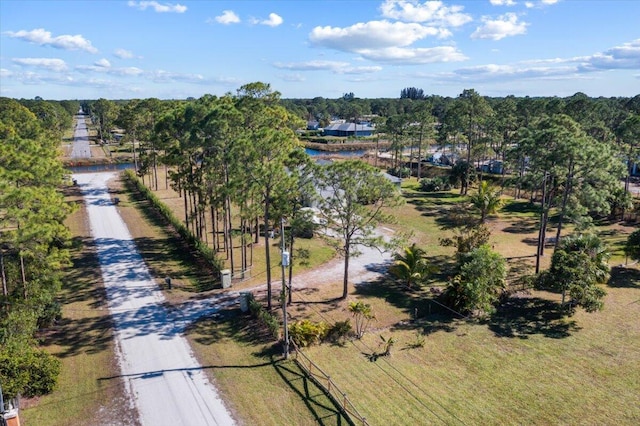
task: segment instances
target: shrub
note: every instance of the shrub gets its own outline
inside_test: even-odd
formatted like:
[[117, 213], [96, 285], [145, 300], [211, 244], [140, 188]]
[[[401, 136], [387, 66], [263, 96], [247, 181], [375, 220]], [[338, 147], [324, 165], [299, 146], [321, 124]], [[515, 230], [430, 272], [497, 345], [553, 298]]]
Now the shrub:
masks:
[[354, 335], [353, 328], [350, 322], [350, 319], [343, 321], [338, 321], [328, 328], [325, 339], [326, 340], [333, 343], [342, 343], [348, 338]]
[[271, 335], [277, 340], [280, 336], [280, 324], [277, 318], [270, 313], [256, 300], [252, 293], [249, 293], [247, 296], [249, 311], [252, 316], [265, 325], [268, 329]]
[[393, 167], [388, 169], [388, 173], [394, 176], [396, 176], [402, 178], [406, 178], [411, 176], [411, 170], [406, 167], [402, 167], [398, 166], [400, 167]]
[[319, 343], [326, 337], [328, 329], [327, 323], [321, 322], [316, 323], [309, 320], [300, 320], [302, 321], [297, 321], [289, 325], [289, 337], [300, 347], [304, 347]]
[[447, 191], [451, 190], [451, 185], [448, 177], [440, 176], [439, 177], [429, 178], [424, 178], [420, 180], [420, 189], [425, 192], [430, 192]]

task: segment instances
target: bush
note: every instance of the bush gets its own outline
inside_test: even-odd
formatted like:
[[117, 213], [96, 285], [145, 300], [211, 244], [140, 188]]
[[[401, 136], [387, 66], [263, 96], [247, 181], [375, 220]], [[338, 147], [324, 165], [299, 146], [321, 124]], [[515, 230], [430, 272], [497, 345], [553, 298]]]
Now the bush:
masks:
[[387, 172], [392, 175], [398, 177], [402, 178], [406, 178], [411, 176], [411, 170], [406, 167], [402, 167], [398, 166], [400, 167], [395, 167], [389, 168]]
[[249, 311], [252, 316], [262, 323], [268, 328], [271, 335], [277, 340], [280, 336], [280, 324], [277, 318], [270, 313], [256, 300], [252, 293], [247, 294]]
[[352, 326], [349, 319], [343, 321], [338, 321], [328, 328], [326, 335], [325, 340], [334, 343], [342, 343], [348, 338], [354, 335]]
[[289, 338], [300, 347], [304, 347], [320, 343], [326, 337], [328, 330], [328, 325], [324, 322], [315, 323], [309, 320], [301, 320], [289, 325]]
[[55, 322], [60, 320], [62, 317], [62, 312], [60, 303], [54, 300], [48, 300], [41, 308], [38, 318], [38, 328], [44, 328], [52, 326]]
[[452, 187], [448, 177], [442, 176], [431, 178], [424, 178], [420, 180], [420, 189], [425, 192], [449, 191]]
[[52, 355], [43, 350], [38, 350], [31, 347], [20, 347], [19, 349], [13, 348], [6, 348], [0, 352], [0, 380], [3, 385], [3, 391], [5, 395], [10, 398], [14, 397], [20, 394], [27, 397], [32, 397], [46, 395], [53, 391], [57, 383], [61, 368], [61, 362]]

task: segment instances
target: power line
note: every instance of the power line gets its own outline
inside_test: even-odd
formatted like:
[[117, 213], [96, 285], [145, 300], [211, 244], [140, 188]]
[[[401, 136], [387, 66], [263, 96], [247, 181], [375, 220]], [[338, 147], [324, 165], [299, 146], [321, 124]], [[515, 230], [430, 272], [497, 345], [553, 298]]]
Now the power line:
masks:
[[[401, 388], [414, 398], [417, 402], [430, 412], [437, 418], [445, 424], [449, 423], [439, 415], [413, 392], [400, 382], [387, 371], [382, 368], [378, 363], [375, 363], [378, 368]], [[423, 393], [432, 401], [448, 414], [459, 422], [464, 425], [465, 423], [433, 397], [426, 391], [420, 387], [396, 368], [391, 365], [388, 361], [383, 359], [387, 365], [418, 390]], [[296, 291], [296, 296], [303, 302], [305, 303], [322, 318], [329, 323], [329, 319], [321, 312], [316, 309], [310, 304]], [[360, 340], [359, 343], [372, 353], [376, 352], [373, 349]], [[353, 340], [351, 344], [359, 350]]]

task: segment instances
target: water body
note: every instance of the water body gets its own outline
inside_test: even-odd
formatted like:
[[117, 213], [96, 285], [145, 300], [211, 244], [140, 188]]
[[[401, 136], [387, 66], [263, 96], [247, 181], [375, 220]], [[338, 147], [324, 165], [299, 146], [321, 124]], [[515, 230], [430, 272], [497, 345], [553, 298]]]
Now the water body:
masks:
[[117, 164], [99, 164], [76, 166], [71, 166], [66, 168], [73, 173], [93, 173], [111, 171], [120, 171], [128, 169], [134, 169], [134, 163], [119, 163]]
[[361, 157], [369, 150], [363, 149], [359, 150], [339, 151], [325, 151], [308, 148], [305, 148], [306, 153], [311, 156], [324, 156], [329, 155], [333, 156], [356, 157]]
[[[112, 171], [121, 171], [129, 169], [134, 169], [135, 165], [132, 163], [118, 163], [116, 164], [98, 164], [75, 166], [70, 166], [66, 168], [72, 173], [92, 173]], [[368, 150], [363, 149], [359, 150], [343, 151], [323, 151], [309, 148], [305, 148], [306, 153], [311, 156], [324, 156], [329, 155], [333, 156], [354, 157], [362, 157]]]

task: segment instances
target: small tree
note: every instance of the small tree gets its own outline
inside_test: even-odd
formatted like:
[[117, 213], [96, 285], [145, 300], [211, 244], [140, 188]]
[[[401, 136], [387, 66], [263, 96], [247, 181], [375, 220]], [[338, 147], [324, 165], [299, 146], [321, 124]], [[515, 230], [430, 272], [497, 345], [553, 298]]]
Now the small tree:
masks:
[[388, 248], [389, 244], [376, 232], [376, 228], [380, 223], [393, 221], [394, 217], [387, 213], [387, 208], [397, 206], [402, 203], [399, 192], [395, 186], [376, 169], [358, 160], [350, 160], [331, 163], [321, 169], [319, 186], [327, 195], [320, 201], [320, 208], [327, 222], [327, 229], [331, 232], [328, 241], [344, 259], [343, 291], [342, 300], [348, 296], [348, 285], [349, 263], [350, 258], [361, 254], [356, 250], [359, 246], [380, 248]]
[[500, 190], [495, 188], [487, 181], [481, 181], [477, 191], [469, 197], [473, 208], [476, 209], [480, 214], [480, 223], [485, 223], [487, 216], [497, 213], [502, 206], [503, 203], [500, 194]]
[[549, 271], [542, 277], [542, 282], [552, 289], [561, 292], [562, 296], [561, 306], [565, 308], [566, 293], [569, 293], [573, 304], [582, 306], [588, 313], [603, 309], [603, 299], [606, 293], [598, 284], [605, 283], [609, 277], [609, 267], [607, 263], [610, 254], [600, 239], [594, 233], [568, 236], [553, 254]]
[[393, 276], [401, 280], [410, 288], [413, 283], [420, 283], [426, 279], [429, 275], [435, 271], [434, 265], [430, 265], [426, 257], [426, 251], [418, 247], [414, 243], [409, 247], [405, 247], [402, 253], [397, 253], [394, 255], [395, 261], [394, 265], [389, 270]]
[[458, 275], [453, 278], [445, 291], [445, 300], [455, 309], [461, 311], [482, 314], [491, 313], [495, 310], [494, 306], [499, 299], [506, 286], [506, 278], [507, 272], [505, 259], [485, 244], [462, 256]]
[[481, 246], [488, 243], [490, 235], [490, 231], [488, 227], [482, 224], [478, 225], [459, 228], [454, 231], [454, 236], [440, 239], [440, 245], [447, 247], [456, 247], [456, 253], [459, 263], [464, 255]]
[[640, 229], [630, 234], [627, 240], [625, 247], [625, 255], [629, 258], [636, 261], [640, 261]]
[[374, 315], [370, 304], [366, 304], [361, 301], [356, 302], [350, 302], [348, 306], [349, 311], [355, 319], [356, 327], [356, 336], [358, 339], [362, 338], [367, 327], [371, 320], [375, 319], [375, 315]]

